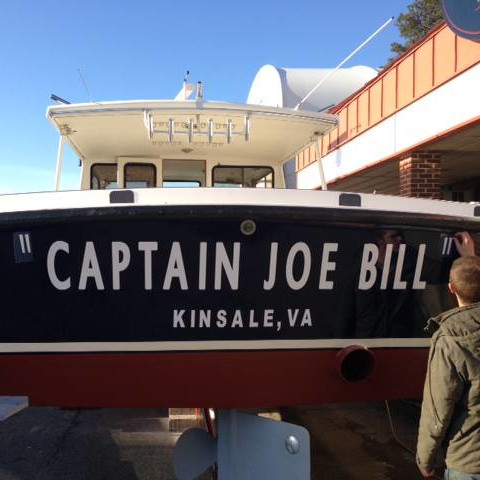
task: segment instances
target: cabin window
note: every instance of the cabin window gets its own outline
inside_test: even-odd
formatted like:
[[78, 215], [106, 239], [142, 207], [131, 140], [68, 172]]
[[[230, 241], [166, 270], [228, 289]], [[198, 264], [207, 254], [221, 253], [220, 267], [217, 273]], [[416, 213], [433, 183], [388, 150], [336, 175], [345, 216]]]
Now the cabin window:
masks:
[[125, 188], [151, 188], [156, 187], [156, 169], [154, 165], [150, 164], [129, 163], [125, 165], [124, 172]]
[[114, 189], [118, 188], [117, 177], [117, 164], [94, 164], [91, 168], [91, 178], [90, 187], [92, 190], [105, 189]]
[[199, 187], [201, 186], [200, 182], [196, 181], [183, 181], [179, 180], [179, 181], [172, 180], [170, 181], [164, 181], [163, 183], [163, 187], [168, 188], [192, 188]]
[[205, 186], [206, 181], [205, 174], [206, 170], [205, 161], [201, 160], [178, 160], [164, 159], [162, 163], [162, 170], [163, 174], [162, 183], [163, 187], [200, 187]]
[[274, 173], [272, 167], [242, 167], [220, 166], [213, 167], [213, 187], [233, 187], [262, 188], [273, 188]]

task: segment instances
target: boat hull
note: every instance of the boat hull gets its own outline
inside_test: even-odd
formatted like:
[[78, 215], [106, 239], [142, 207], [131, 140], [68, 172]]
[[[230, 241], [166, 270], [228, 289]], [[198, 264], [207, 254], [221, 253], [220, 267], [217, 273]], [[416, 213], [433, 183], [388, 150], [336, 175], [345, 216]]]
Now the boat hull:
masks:
[[[28, 395], [31, 405], [56, 405], [74, 407], [265, 407], [421, 396], [429, 339], [423, 328], [429, 315], [447, 308], [442, 304], [453, 253], [452, 233], [463, 229], [478, 230], [478, 220], [417, 213], [314, 207], [207, 205], [163, 206], [120, 206], [0, 214], [0, 298], [2, 305], [0, 328], [0, 395]], [[355, 345], [372, 353], [370, 369], [356, 381], [348, 381], [340, 374], [339, 351]], [[387, 253], [388, 267], [378, 267], [379, 234], [396, 231], [401, 240]]]
[[416, 398], [421, 397], [428, 351], [424, 348], [374, 348], [375, 363], [372, 373], [367, 379], [357, 382], [347, 382], [339, 374], [336, 364], [338, 350], [213, 352], [163, 353], [28, 354], [0, 355], [0, 395], [29, 395], [30, 405], [74, 407], [208, 407], [231, 408], [270, 407], [316, 404], [327, 402], [368, 401], [401, 398]]

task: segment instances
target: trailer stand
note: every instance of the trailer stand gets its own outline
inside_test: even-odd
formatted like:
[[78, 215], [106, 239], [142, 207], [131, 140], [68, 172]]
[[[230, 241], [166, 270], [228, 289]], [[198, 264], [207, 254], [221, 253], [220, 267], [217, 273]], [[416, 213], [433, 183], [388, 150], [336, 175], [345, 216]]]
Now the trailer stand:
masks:
[[178, 480], [194, 480], [210, 467], [216, 464], [219, 480], [264, 480], [265, 478], [306, 480], [310, 479], [310, 440], [308, 431], [303, 427], [239, 412], [235, 410], [220, 410], [218, 414], [217, 427], [218, 435], [216, 439], [205, 430], [195, 428], [185, 431], [178, 440], [173, 453], [173, 462], [175, 474]]

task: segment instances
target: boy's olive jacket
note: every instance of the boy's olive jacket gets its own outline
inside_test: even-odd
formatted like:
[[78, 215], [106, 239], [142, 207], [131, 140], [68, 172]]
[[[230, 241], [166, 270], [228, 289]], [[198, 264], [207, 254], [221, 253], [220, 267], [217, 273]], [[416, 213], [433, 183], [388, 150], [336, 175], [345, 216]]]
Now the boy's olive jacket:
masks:
[[448, 468], [469, 474], [480, 474], [480, 302], [450, 310], [431, 320], [440, 326], [432, 337], [425, 384], [417, 447], [417, 462], [420, 468], [430, 471], [442, 465], [444, 459]]

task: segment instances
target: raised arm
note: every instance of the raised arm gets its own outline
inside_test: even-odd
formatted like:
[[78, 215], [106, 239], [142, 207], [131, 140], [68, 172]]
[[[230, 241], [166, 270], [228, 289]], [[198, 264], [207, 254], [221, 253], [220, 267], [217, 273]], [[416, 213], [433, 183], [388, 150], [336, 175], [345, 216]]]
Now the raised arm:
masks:
[[455, 234], [453, 238], [458, 252], [461, 256], [475, 256], [475, 248], [473, 239], [469, 233], [465, 231], [459, 232]]

